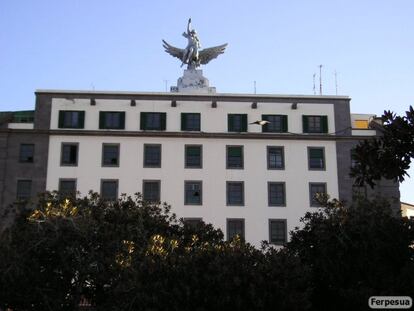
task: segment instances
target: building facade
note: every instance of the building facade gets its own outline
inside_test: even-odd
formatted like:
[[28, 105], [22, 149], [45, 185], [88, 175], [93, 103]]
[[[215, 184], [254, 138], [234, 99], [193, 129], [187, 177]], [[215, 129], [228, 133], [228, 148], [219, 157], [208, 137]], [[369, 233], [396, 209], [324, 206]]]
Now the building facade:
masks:
[[[202, 220], [222, 229], [227, 239], [238, 233], [257, 247], [263, 239], [278, 245], [288, 240], [288, 232], [300, 224], [299, 219], [308, 211], [318, 208], [315, 193], [325, 193], [350, 203], [357, 190], [348, 174], [352, 163], [351, 149], [361, 140], [377, 135], [376, 130], [369, 128], [373, 115], [350, 115], [350, 98], [345, 96], [312, 96], [225, 94], [216, 93], [209, 88], [207, 92], [196, 88], [191, 91], [157, 93], [37, 90], [33, 121], [24, 123], [13, 120], [13, 113], [3, 114], [0, 131], [1, 166], [0, 183], [0, 203], [3, 208], [18, 200], [24, 200], [43, 190], [58, 190], [69, 193], [78, 191], [85, 196], [90, 189], [109, 199], [114, 199], [123, 193], [130, 195], [140, 191], [146, 200], [161, 201], [171, 204], [173, 212], [189, 221]], [[386, 180], [380, 186], [382, 195], [399, 202], [398, 184]]]

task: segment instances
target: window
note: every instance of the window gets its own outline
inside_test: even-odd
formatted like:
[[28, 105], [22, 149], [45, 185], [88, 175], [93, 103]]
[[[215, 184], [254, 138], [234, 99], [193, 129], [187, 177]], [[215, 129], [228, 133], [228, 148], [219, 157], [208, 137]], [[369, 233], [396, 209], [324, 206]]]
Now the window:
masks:
[[166, 128], [166, 113], [146, 112], [141, 112], [140, 117], [140, 129], [143, 130], [165, 130]]
[[102, 129], [125, 129], [125, 112], [113, 111], [100, 111], [99, 116], [99, 128]]
[[351, 160], [351, 168], [357, 167], [356, 166], [358, 163], [356, 151], [355, 149], [351, 149], [350, 153], [352, 154], [350, 154]]
[[318, 194], [326, 194], [326, 183], [311, 183], [309, 184], [310, 192], [310, 206], [313, 207], [320, 207], [321, 205], [316, 198]]
[[365, 198], [367, 198], [368, 194], [367, 187], [365, 186], [361, 186], [353, 185], [352, 188], [352, 200], [355, 201]]
[[200, 181], [185, 181], [185, 197], [184, 204], [187, 205], [202, 205], [202, 182]]
[[58, 128], [84, 128], [85, 111], [72, 111], [60, 110], [59, 113]]
[[152, 180], [150, 181], [146, 180], [148, 181], [143, 181], [143, 200], [151, 202], [159, 202], [160, 200], [160, 181], [158, 180]]
[[268, 205], [271, 206], [286, 206], [285, 184], [284, 182], [268, 182]]
[[270, 219], [269, 222], [269, 242], [276, 245], [282, 245], [286, 243], [287, 241], [287, 223], [286, 219]]
[[74, 198], [76, 197], [76, 179], [60, 179], [59, 182], [59, 193], [61, 197], [65, 198], [69, 197]]
[[228, 114], [228, 131], [231, 132], [247, 132], [247, 114]]
[[184, 224], [193, 228], [195, 228], [199, 227], [202, 223], [202, 218], [184, 218], [183, 220]]
[[354, 123], [354, 128], [359, 129], [367, 129], [369, 128], [369, 124], [368, 120], [355, 120]]
[[278, 133], [287, 132], [288, 130], [288, 123], [287, 116], [285, 115], [262, 115], [262, 120], [270, 121], [269, 122], [269, 123], [262, 126], [262, 132], [274, 132]]
[[150, 167], [157, 168], [161, 167], [161, 146], [160, 144], [154, 145], [144, 144], [144, 167]]
[[61, 165], [64, 166], [75, 166], [77, 165], [78, 155], [78, 144], [76, 143], [62, 143], [61, 148]]
[[270, 169], [284, 169], [285, 166], [284, 161], [284, 149], [283, 147], [269, 146], [267, 148], [267, 168]]
[[23, 163], [33, 163], [34, 161], [34, 144], [21, 144], [20, 147], [19, 161]]
[[30, 180], [18, 180], [17, 183], [17, 187], [16, 196], [17, 200], [28, 200], [31, 196], [32, 181]]
[[202, 146], [200, 145], [185, 145], [185, 168], [202, 168]]
[[239, 206], [243, 206], [244, 204], [244, 183], [242, 182], [227, 182], [227, 192], [226, 190], [227, 196], [227, 205], [232, 206], [230, 205]]
[[245, 235], [245, 226], [244, 219], [227, 219], [227, 239], [228, 241], [232, 240], [237, 234], [240, 238], [244, 239]]
[[325, 168], [325, 163], [324, 148], [322, 147], [308, 147], [308, 166], [310, 170], [324, 170]]
[[101, 198], [104, 200], [114, 201], [117, 200], [118, 196], [118, 180], [102, 180], [101, 183]]
[[200, 113], [181, 113], [181, 130], [184, 131], [200, 131]]
[[306, 115], [302, 116], [303, 126], [303, 132], [306, 133], [328, 133], [328, 123], [327, 116], [304, 116]]
[[119, 149], [120, 145], [118, 144], [105, 144], [104, 142], [102, 149], [102, 166], [110, 167], [113, 166], [119, 166]]
[[229, 169], [243, 169], [244, 164], [243, 157], [243, 146], [227, 146], [227, 159], [226, 168]]

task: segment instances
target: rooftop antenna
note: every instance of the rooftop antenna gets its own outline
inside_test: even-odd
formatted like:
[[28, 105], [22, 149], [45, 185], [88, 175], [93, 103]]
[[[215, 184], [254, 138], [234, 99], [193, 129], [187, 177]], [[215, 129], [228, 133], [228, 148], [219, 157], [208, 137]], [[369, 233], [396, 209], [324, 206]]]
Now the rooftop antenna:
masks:
[[319, 80], [320, 84], [320, 95], [322, 95], [322, 69], [323, 65], [321, 65], [323, 64], [319, 65], [319, 69], [320, 77], [319, 76], [320, 80], [319, 78], [320, 82]]
[[163, 80], [165, 84], [165, 92], [168, 92], [168, 80], [165, 79]]
[[256, 81], [254, 81], [254, 94], [256, 94]]
[[314, 73], [313, 76], [313, 94], [316, 95], [316, 84], [315, 83], [316, 73]]
[[338, 87], [337, 76], [337, 72], [335, 69], [334, 73], [335, 79], [335, 87], [336, 95], [338, 95]]

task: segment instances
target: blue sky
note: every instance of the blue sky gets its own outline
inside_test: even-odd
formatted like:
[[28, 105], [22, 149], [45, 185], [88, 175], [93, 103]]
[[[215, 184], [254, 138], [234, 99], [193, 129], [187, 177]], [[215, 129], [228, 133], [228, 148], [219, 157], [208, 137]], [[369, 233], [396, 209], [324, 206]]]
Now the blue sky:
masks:
[[[204, 48], [228, 42], [227, 52], [204, 67], [204, 73], [218, 92], [233, 93], [252, 93], [255, 80], [258, 93], [279, 94], [313, 94], [312, 74], [318, 73], [318, 65], [322, 63], [323, 93], [329, 95], [336, 93], [334, 72], [337, 72], [338, 94], [351, 96], [351, 112], [380, 114], [389, 109], [401, 115], [414, 101], [414, 2], [409, 0], [362, 0], [242, 1], [218, 0], [208, 1], [66, 0], [0, 0], [0, 111], [34, 109], [35, 89], [123, 90], [128, 91], [165, 91], [165, 79], [170, 87], [182, 73], [179, 61], [164, 52], [161, 43], [161, 38], [176, 46], [184, 47], [187, 41], [180, 34], [185, 30], [187, 19], [191, 16]], [[414, 178], [401, 185], [402, 200], [414, 203]], [[414, 176], [414, 168], [409, 173]]]

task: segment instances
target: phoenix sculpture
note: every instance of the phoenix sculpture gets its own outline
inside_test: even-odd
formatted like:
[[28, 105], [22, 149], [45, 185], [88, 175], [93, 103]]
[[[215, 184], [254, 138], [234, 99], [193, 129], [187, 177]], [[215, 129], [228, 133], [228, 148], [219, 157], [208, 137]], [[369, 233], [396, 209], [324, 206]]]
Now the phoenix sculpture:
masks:
[[189, 18], [187, 26], [187, 32], [183, 32], [183, 36], [188, 39], [188, 43], [186, 49], [181, 49], [173, 46], [169, 44], [164, 40], [162, 40], [165, 51], [174, 57], [180, 59], [182, 63], [181, 67], [185, 64], [187, 64], [187, 69], [194, 69], [198, 68], [202, 64], [206, 64], [216, 57], [224, 52], [228, 43], [221, 45], [217, 46], [200, 50], [201, 46], [197, 33], [195, 29], [191, 29], [191, 18]]

